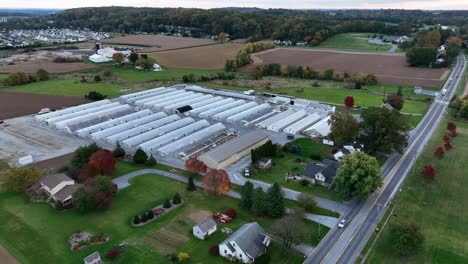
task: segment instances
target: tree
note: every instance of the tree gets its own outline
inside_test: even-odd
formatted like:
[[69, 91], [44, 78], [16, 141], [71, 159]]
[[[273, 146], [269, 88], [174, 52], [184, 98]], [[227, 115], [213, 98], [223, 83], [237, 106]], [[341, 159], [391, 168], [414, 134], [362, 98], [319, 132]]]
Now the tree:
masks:
[[234, 60], [231, 59], [227, 59], [225, 63], [225, 64], [224, 68], [226, 72], [236, 72], [237, 70], [237, 66]]
[[323, 74], [323, 78], [326, 80], [332, 80], [334, 76], [334, 70], [332, 69], [327, 69], [325, 70], [324, 70]]
[[8, 190], [16, 192], [20, 192], [24, 191], [38, 181], [42, 175], [40, 171], [34, 167], [22, 167], [18, 168], [11, 168], [4, 173], [3, 176], [5, 180], [4, 184]]
[[109, 78], [112, 74], [112, 71], [110, 69], [106, 68], [105, 70], [104, 68], [103, 74], [105, 78]]
[[119, 65], [121, 65], [123, 63], [124, 59], [124, 55], [121, 53], [114, 53], [112, 57], [114, 64]]
[[371, 153], [383, 152], [384, 153], [389, 153], [395, 150], [401, 152], [407, 143], [409, 126], [406, 117], [401, 114], [397, 111], [391, 110], [384, 108], [370, 107], [367, 109], [363, 110], [362, 114], [361, 131], [361, 138], [367, 150]]
[[345, 143], [353, 141], [357, 137], [359, 133], [359, 125], [355, 118], [351, 114], [347, 112], [337, 112], [333, 113], [329, 122], [331, 123], [331, 131], [328, 137], [332, 138], [337, 145], [341, 145]]
[[290, 248], [295, 245], [298, 245], [309, 240], [311, 235], [310, 231], [304, 224], [301, 218], [300, 214], [296, 215], [292, 214], [294, 215], [289, 215], [275, 221], [271, 228], [274, 236], [278, 238], [285, 247]]
[[88, 162], [89, 163], [84, 164], [79, 170], [79, 174], [77, 180], [77, 181], [81, 183], [87, 181], [87, 180], [96, 176], [100, 174], [101, 173], [98, 168], [94, 166]]
[[312, 212], [317, 208], [317, 204], [313, 196], [305, 193], [301, 193], [298, 197], [298, 201], [300, 206], [306, 210], [308, 212]]
[[279, 184], [275, 183], [267, 190], [266, 197], [269, 215], [273, 217], [280, 217], [284, 215], [285, 211], [283, 192]]
[[344, 100], [345, 107], [348, 109], [349, 109], [353, 107], [354, 107], [354, 97], [352, 96], [347, 96]]
[[435, 170], [433, 166], [431, 165], [425, 165], [423, 168], [421, 173], [422, 175], [427, 181], [432, 182], [435, 180]]
[[132, 64], [135, 64], [139, 57], [137, 53], [133, 52], [129, 55], [129, 59]]
[[424, 47], [438, 47], [441, 43], [441, 36], [440, 31], [435, 29], [426, 33], [424, 37]]
[[408, 256], [417, 252], [421, 249], [424, 242], [424, 237], [416, 224], [398, 223], [391, 226], [391, 233], [390, 231], [391, 236], [392, 244], [399, 252], [401, 256]]
[[141, 221], [140, 216], [136, 215], [135, 217], [134, 215], [133, 221], [132, 221], [134, 225], [137, 225], [141, 223]]
[[97, 101], [102, 100], [106, 98], [107, 98], [107, 96], [100, 93], [101, 92], [93, 91], [89, 91], [91, 92], [87, 92], [89, 93], [85, 95], [85, 98], [90, 100]]
[[336, 190], [343, 198], [347, 199], [355, 197], [366, 199], [379, 187], [383, 184], [380, 174], [380, 167], [378, 162], [375, 157], [370, 156], [361, 151], [356, 151], [345, 157], [337, 171], [337, 174], [335, 178]]
[[218, 41], [224, 43], [227, 39], [227, 34], [224, 32], [220, 32], [217, 37]]
[[100, 148], [94, 143], [92, 144], [87, 146], [79, 147], [76, 151], [75, 149], [74, 155], [71, 161], [71, 167], [77, 168], [81, 168], [83, 164], [84, 164], [88, 163], [91, 156], [93, 154], [99, 150]]
[[265, 193], [261, 187], [257, 187], [253, 192], [252, 199], [252, 203], [251, 210], [252, 214], [259, 216], [262, 215], [266, 214], [268, 210], [267, 206], [267, 202]]
[[219, 245], [213, 245], [209, 248], [211, 249], [209, 250], [211, 255], [215, 256], [219, 255]]
[[190, 259], [190, 255], [189, 254], [184, 252], [180, 252], [177, 256], [177, 257], [180, 263], [181, 262], [186, 262]]
[[247, 210], [249, 210], [252, 208], [253, 198], [254, 187], [252, 183], [250, 181], [246, 181], [244, 185], [242, 186], [240, 191], [241, 199], [241, 207]]
[[6, 81], [7, 84], [11, 86], [19, 85], [24, 84], [30, 83], [31, 81], [28, 74], [27, 74], [23, 72], [16, 72], [14, 73], [10, 73], [7, 78]]
[[187, 191], [195, 191], [196, 189], [196, 185], [195, 187], [193, 176], [189, 176], [187, 187], [186, 186]]
[[115, 170], [116, 159], [109, 150], [105, 149], [101, 149], [91, 155], [90, 159], [89, 164], [90, 165], [94, 167], [99, 171], [101, 175], [108, 175], [112, 174]]
[[437, 57], [437, 50], [436, 48], [428, 47], [414, 47], [407, 50], [406, 57], [407, 61], [410, 66], [428, 66], [436, 61]]
[[156, 166], [157, 164], [157, 162], [153, 155], [151, 154], [149, 159], [147, 160], [146, 165], [152, 167]]
[[125, 156], [126, 154], [125, 150], [122, 148], [119, 142], [117, 142], [116, 148], [113, 150], [112, 155], [116, 158], [121, 158]]
[[206, 164], [202, 161], [194, 157], [187, 159], [185, 163], [185, 166], [188, 171], [197, 174], [206, 173], [207, 169], [207, 168]]
[[203, 184], [206, 189], [210, 192], [216, 195], [222, 195], [230, 191], [231, 187], [231, 183], [228, 174], [223, 170], [210, 169], [207, 173], [203, 178]]
[[180, 204], [182, 201], [181, 196], [177, 193], [176, 193], [173, 198], [172, 201], [173, 204]]
[[448, 122], [447, 126], [447, 130], [451, 131], [456, 130], [457, 127], [455, 123], [453, 122]]
[[44, 81], [49, 80], [49, 73], [45, 70], [42, 68], [40, 68], [36, 73], [37, 76], [40, 81]]
[[95, 75], [94, 77], [94, 81], [97, 82], [101, 82], [102, 80], [100, 75]]
[[395, 109], [399, 111], [403, 108], [404, 103], [404, 99], [403, 96], [401, 96], [395, 93], [396, 94], [391, 94], [387, 96], [386, 101], [389, 104]]
[[164, 201], [163, 206], [163, 207], [167, 209], [172, 207], [171, 201], [168, 199]]
[[147, 219], [150, 220], [154, 218], [154, 212], [151, 210], [149, 210], [146, 214]]
[[106, 255], [108, 258], [112, 260], [116, 258], [120, 253], [120, 249], [117, 247], [113, 247], [115, 248], [112, 248], [108, 251]]
[[433, 154], [436, 157], [440, 158], [444, 157], [445, 151], [443, 146], [438, 146], [440, 147], [437, 147]]
[[111, 178], [107, 176], [99, 176], [87, 180], [84, 185], [77, 190], [72, 194], [73, 202], [75, 206], [79, 211], [83, 212], [87, 212], [96, 210], [101, 209], [106, 209], [111, 206], [113, 197], [116, 193], [117, 189], [116, 185], [112, 182]]
[[138, 148], [133, 157], [133, 162], [137, 164], [145, 164], [145, 163], [148, 159], [146, 152], [139, 148]]
[[141, 67], [141, 68], [146, 70], [151, 69], [153, 64], [151, 62], [149, 59], [141, 57], [142, 58], [140, 58], [136, 61], [136, 65]]

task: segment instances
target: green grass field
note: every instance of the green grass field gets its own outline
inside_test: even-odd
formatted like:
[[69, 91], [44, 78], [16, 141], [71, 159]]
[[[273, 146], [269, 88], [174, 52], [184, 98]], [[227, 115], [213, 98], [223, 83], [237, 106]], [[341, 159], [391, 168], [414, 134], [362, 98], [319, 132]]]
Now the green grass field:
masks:
[[[188, 217], [192, 214], [204, 209], [211, 212], [224, 211], [228, 208], [235, 208], [238, 212], [238, 217], [228, 226], [234, 230], [244, 223], [254, 221], [258, 221], [266, 230], [270, 227], [274, 220], [269, 218], [252, 216], [248, 213], [238, 208], [238, 200], [228, 197], [215, 197], [200, 190], [193, 192], [185, 192], [185, 184], [157, 175], [143, 175], [131, 180], [132, 185], [120, 191], [114, 200], [111, 208], [107, 211], [82, 214], [75, 210], [59, 212], [48, 205], [43, 203], [32, 203], [27, 200], [24, 194], [18, 194], [6, 192], [0, 192], [0, 243], [22, 263], [36, 263], [39, 259], [44, 263], [80, 263], [84, 257], [97, 250], [103, 255], [111, 248], [123, 242], [128, 244], [127, 248], [113, 263], [170, 263], [163, 253], [158, 253], [161, 247], [143, 243], [141, 239], [146, 237], [164, 227], [179, 230], [180, 234], [188, 237], [188, 241], [174, 248], [173, 252], [188, 252], [191, 256], [191, 263], [225, 263], [221, 257], [210, 256], [208, 250], [211, 245], [219, 243], [228, 236], [218, 232], [207, 241], [198, 240], [189, 234], [193, 223]], [[181, 207], [174, 210], [157, 220], [140, 228], [133, 228], [130, 224], [132, 217], [162, 203], [166, 199], [172, 197], [176, 192], [180, 193], [185, 202]], [[95, 233], [103, 232], [110, 235], [110, 241], [104, 244], [91, 246], [74, 252], [69, 249], [67, 238], [79, 229]], [[299, 254], [289, 252], [287, 256], [282, 254], [281, 246], [275, 242], [270, 252], [271, 258], [284, 263], [299, 263], [304, 258]], [[316, 223], [304, 219], [312, 234], [309, 241], [311, 245], [317, 244], [320, 238], [324, 236], [328, 230], [322, 226], [319, 239], [317, 232], [318, 228]]]
[[[414, 256], [402, 259], [394, 249], [391, 243], [391, 235], [388, 227], [384, 230], [366, 263], [452, 263], [468, 263], [468, 246], [467, 242], [468, 232], [468, 213], [466, 209], [468, 205], [468, 180], [467, 176], [468, 162], [468, 123], [457, 122], [458, 130], [458, 136], [452, 140], [453, 149], [447, 152], [444, 158], [440, 159], [435, 158], [432, 153], [436, 147], [442, 144], [447, 122], [447, 118], [441, 124], [418, 160], [414, 172], [410, 174], [404, 183], [402, 191], [395, 200], [396, 204], [394, 215], [389, 222], [404, 221], [415, 223], [420, 227], [425, 238], [423, 250]], [[420, 173], [425, 164], [432, 164], [436, 171], [436, 181], [432, 184], [425, 183]]]
[[211, 74], [216, 74], [223, 71], [215, 70], [200, 70], [180, 69], [170, 68], [166, 70], [160, 72], [148, 71], [144, 71], [131, 68], [127, 67], [119, 67], [121, 68], [112, 67], [113, 75], [127, 82], [132, 83], [136, 83], [153, 81], [170, 80], [182, 80], [183, 75], [193, 74], [197, 78], [203, 75], [207, 76]]
[[343, 34], [339, 34], [332, 37], [328, 39], [321, 43], [317, 48], [336, 49], [346, 50], [369, 51], [388, 51], [392, 46], [388, 44], [383, 45], [371, 44], [366, 40], [374, 35], [370, 33], [369, 34], [363, 33], [345, 33]]

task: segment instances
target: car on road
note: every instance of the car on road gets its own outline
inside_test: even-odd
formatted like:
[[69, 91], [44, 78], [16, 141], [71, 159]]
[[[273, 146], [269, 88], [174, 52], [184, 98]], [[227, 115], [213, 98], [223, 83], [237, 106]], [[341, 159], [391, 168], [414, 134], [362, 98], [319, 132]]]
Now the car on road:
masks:
[[344, 228], [344, 227], [346, 224], [346, 219], [342, 219], [339, 223], [338, 226], [340, 229]]
[[250, 177], [250, 173], [249, 169], [245, 169], [244, 174], [245, 177]]

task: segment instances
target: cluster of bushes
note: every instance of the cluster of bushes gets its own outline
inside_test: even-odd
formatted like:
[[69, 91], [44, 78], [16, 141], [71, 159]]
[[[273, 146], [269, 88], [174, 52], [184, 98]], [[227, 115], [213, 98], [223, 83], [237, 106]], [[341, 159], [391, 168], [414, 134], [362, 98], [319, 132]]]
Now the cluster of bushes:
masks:
[[135, 153], [133, 157], [133, 162], [136, 164], [145, 164], [149, 166], [156, 166], [157, 164], [157, 162], [153, 155], [152, 155], [148, 158], [147, 154], [143, 150], [139, 148]]
[[260, 187], [254, 188], [253, 184], [249, 180], [242, 187], [240, 192], [241, 196], [241, 207], [249, 211], [253, 214], [259, 216], [268, 216], [277, 218], [282, 217], [285, 213], [285, 207], [283, 193], [281, 187], [276, 183], [270, 186], [266, 192]]
[[39, 81], [44, 81], [49, 79], [49, 73], [45, 70], [43, 69], [39, 69], [36, 73], [35, 75], [29, 74], [22, 72], [17, 72], [9, 74], [6, 80], [6, 84], [10, 86], [14, 86], [19, 85], [31, 83]]
[[81, 247], [90, 245], [98, 243], [105, 242], [107, 238], [107, 235], [103, 233], [100, 233], [96, 235], [92, 235], [89, 239], [79, 241], [77, 244], [78, 247]]
[[455, 98], [455, 99], [451, 101], [450, 106], [453, 110], [454, 109], [455, 118], [468, 119], [468, 97], [466, 97], [463, 99]]
[[83, 97], [85, 97], [85, 98], [93, 101], [97, 101], [102, 100], [107, 98], [107, 96], [100, 93], [100, 92], [95, 91], [91, 91]]
[[78, 57], [57, 57], [52, 61], [55, 63], [72, 63], [83, 62], [83, 59]]
[[276, 157], [278, 150], [278, 145], [274, 144], [273, 144], [271, 140], [269, 140], [263, 145], [255, 149], [251, 149], [251, 158], [252, 164], [254, 164], [260, 159], [263, 157]]
[[233, 73], [227, 73], [221, 72], [214, 75], [211, 75], [211, 74], [207, 76], [203, 75], [198, 78], [193, 74], [184, 75], [182, 78], [184, 83], [202, 82], [214, 80], [231, 80], [235, 79], [236, 75]]
[[257, 43], [249, 43], [244, 46], [241, 50], [239, 50], [235, 58], [233, 59], [228, 59], [225, 64], [225, 71], [230, 72], [236, 72], [238, 68], [247, 65], [251, 63], [251, 59], [249, 54], [262, 51], [265, 50], [272, 49], [275, 47], [273, 43], [269, 42], [259, 42]]
[[[150, 220], [154, 218], [154, 214], [152, 210], [153, 209], [151, 209], [141, 215], [137, 215], [133, 217], [132, 223], [135, 225], [137, 225], [141, 223], [145, 223]], [[173, 204], [176, 205], [180, 204], [182, 201], [181, 197], [177, 192], [172, 199], [172, 203], [170, 199], [166, 199], [163, 204], [163, 208], [167, 209], [171, 208]]]

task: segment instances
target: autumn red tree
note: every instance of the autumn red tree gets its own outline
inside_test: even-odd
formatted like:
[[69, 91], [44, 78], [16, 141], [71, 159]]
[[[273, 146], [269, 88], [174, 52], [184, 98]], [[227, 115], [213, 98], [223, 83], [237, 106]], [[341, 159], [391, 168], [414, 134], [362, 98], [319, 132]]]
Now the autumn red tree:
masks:
[[314, 37], [310, 35], [306, 35], [308, 36], [304, 37], [304, 41], [308, 43], [313, 40]]
[[89, 163], [87, 163], [82, 166], [83, 167], [79, 170], [78, 181], [82, 183], [87, 181], [87, 180], [92, 178], [100, 174], [100, 171], [94, 166]]
[[354, 105], [354, 97], [352, 96], [348, 96], [344, 99], [344, 103], [347, 109], [349, 109], [353, 107]]
[[450, 132], [447, 132], [444, 136], [443, 138], [444, 142], [450, 141]]
[[203, 184], [206, 189], [210, 192], [216, 195], [222, 195], [230, 191], [231, 187], [231, 183], [228, 174], [223, 170], [210, 169], [203, 178]]
[[448, 130], [451, 131], [456, 130], [456, 128], [457, 128], [455, 123], [453, 122], [448, 122], [447, 127]]
[[231, 208], [227, 209], [227, 210], [225, 214], [230, 217], [233, 218], [235, 218], [237, 214], [236, 210], [232, 208]]
[[220, 32], [217, 37], [218, 41], [223, 42], [225, 42], [227, 39], [227, 33], [223, 32]]
[[115, 170], [116, 159], [112, 154], [112, 152], [106, 149], [101, 149], [93, 154], [90, 158], [89, 164], [97, 169], [101, 175], [108, 175], [112, 174]]
[[444, 142], [444, 146], [447, 151], [451, 149], [452, 149], [453, 146], [452, 145], [450, 140], [448, 140]]
[[437, 147], [433, 154], [437, 157], [440, 158], [444, 157], [445, 151], [443, 146], [438, 146], [440, 147]]
[[425, 165], [423, 168], [421, 173], [424, 178], [428, 181], [434, 182], [436, 173], [434, 167], [431, 165]]
[[206, 173], [207, 169], [207, 168], [206, 164], [202, 161], [196, 158], [190, 158], [186, 160], [185, 165], [186, 169], [190, 172], [197, 174], [204, 173]]

